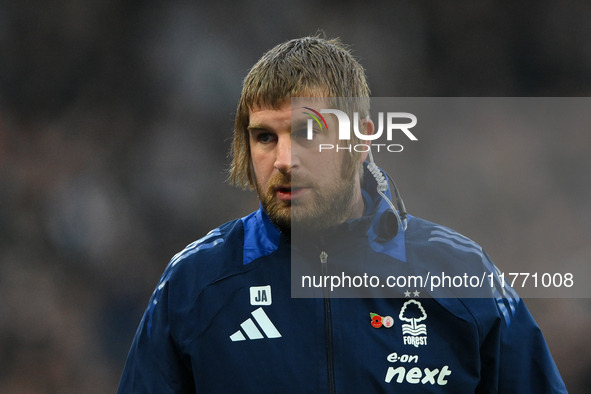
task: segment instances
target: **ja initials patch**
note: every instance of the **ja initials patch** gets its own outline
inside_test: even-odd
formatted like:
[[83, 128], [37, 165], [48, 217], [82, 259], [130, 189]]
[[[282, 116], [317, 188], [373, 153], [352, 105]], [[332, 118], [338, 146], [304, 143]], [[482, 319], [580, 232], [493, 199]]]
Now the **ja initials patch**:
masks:
[[250, 301], [251, 305], [272, 305], [271, 289], [271, 285], [266, 286], [256, 286], [250, 287]]

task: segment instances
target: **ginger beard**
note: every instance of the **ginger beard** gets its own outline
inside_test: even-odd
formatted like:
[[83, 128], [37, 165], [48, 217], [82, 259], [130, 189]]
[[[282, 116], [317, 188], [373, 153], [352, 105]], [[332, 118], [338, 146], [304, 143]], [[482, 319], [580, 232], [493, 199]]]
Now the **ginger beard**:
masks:
[[[295, 174], [292, 178], [292, 174], [276, 173], [265, 185], [261, 185], [257, 177], [256, 181], [256, 189], [263, 208], [272, 222], [283, 232], [288, 234], [295, 233], [317, 233], [342, 223], [350, 217], [354, 208], [356, 175], [359, 167], [356, 160], [351, 156], [345, 153], [342, 160], [343, 167], [340, 173], [321, 182], [311, 175]], [[295, 200], [283, 201], [276, 197], [276, 187], [287, 184], [304, 185], [311, 188], [312, 195], [302, 201]]]

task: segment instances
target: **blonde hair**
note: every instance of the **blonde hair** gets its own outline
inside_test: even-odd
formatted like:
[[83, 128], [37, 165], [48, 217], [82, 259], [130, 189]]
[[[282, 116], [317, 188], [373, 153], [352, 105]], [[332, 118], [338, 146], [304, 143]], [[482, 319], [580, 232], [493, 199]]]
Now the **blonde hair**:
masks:
[[245, 189], [255, 188], [255, 180], [252, 172], [248, 130], [250, 110], [267, 107], [278, 109], [289, 97], [303, 97], [308, 96], [333, 98], [331, 105], [336, 103], [337, 98], [361, 98], [361, 100], [352, 100], [354, 108], [348, 108], [347, 112], [358, 111], [361, 119], [369, 114], [369, 92], [364, 69], [338, 39], [325, 39], [315, 36], [294, 39], [278, 45], [265, 53], [249, 72], [245, 79], [237, 110], [231, 154], [232, 160], [229, 177], [230, 183]]

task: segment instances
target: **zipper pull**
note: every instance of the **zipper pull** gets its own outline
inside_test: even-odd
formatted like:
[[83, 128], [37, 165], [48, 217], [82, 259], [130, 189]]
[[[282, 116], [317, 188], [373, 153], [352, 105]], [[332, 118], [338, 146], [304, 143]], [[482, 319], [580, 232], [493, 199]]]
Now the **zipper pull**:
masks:
[[326, 275], [328, 271], [327, 262], [328, 256], [326, 252], [324, 251], [322, 251], [320, 255], [321, 267], [322, 271], [322, 275]]

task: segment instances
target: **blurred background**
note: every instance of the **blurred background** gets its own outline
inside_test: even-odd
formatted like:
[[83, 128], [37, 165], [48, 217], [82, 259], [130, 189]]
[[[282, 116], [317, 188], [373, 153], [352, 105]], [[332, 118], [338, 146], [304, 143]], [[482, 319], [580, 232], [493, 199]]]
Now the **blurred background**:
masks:
[[[0, 1], [0, 306], [0, 393], [115, 393], [130, 343], [149, 297], [169, 259], [183, 247], [225, 221], [245, 215], [258, 206], [254, 194], [229, 187], [225, 182], [234, 115], [243, 77], [264, 51], [285, 40], [324, 31], [327, 37], [340, 37], [366, 68], [374, 97], [407, 96], [589, 96], [591, 92], [591, 3], [583, 1], [455, 2], [393, 1], [256, 1], [242, 2], [71, 0]], [[454, 228], [480, 243], [504, 272], [524, 261], [531, 271], [539, 267], [557, 270], [591, 262], [591, 169], [589, 128], [563, 131], [559, 123], [553, 132], [507, 127], [467, 134], [461, 130], [434, 130], [398, 158], [393, 173], [410, 213]], [[591, 303], [589, 299], [532, 299], [526, 301], [542, 329], [571, 394], [591, 392]]]

